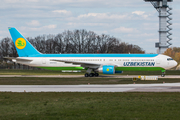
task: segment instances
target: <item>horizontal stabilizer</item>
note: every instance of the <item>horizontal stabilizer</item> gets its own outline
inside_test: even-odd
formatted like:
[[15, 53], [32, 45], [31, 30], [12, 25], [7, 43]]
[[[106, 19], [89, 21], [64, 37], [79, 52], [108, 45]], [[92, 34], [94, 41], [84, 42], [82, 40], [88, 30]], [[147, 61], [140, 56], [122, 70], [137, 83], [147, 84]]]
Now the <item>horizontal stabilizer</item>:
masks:
[[5, 59], [14, 60], [22, 61], [31, 62], [33, 60], [21, 58], [15, 57], [4, 57]]

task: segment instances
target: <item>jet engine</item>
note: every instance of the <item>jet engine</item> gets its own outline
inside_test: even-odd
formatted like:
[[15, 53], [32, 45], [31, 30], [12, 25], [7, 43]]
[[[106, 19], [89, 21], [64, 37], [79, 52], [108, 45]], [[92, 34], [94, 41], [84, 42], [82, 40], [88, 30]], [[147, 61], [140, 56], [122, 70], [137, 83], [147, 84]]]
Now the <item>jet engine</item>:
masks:
[[105, 65], [103, 66], [96, 71], [103, 73], [104, 74], [112, 74], [119, 73], [123, 73], [123, 71], [118, 71], [120, 70], [116, 71], [115, 68], [115, 66], [111, 65]]
[[103, 73], [104, 74], [115, 74], [115, 67], [110, 65], [104, 65], [106, 66], [102, 66], [102, 67], [98, 69], [98, 71]]

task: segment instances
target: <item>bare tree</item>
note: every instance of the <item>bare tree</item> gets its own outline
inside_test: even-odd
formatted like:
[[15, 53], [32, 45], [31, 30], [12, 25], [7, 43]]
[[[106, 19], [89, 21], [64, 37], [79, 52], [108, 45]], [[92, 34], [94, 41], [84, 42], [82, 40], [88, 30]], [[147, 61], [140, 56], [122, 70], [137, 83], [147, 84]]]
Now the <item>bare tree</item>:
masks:
[[9, 56], [10, 46], [10, 44], [11, 40], [10, 42], [11, 39], [7, 37], [8, 38], [3, 38], [0, 43], [1, 54], [4, 56]]
[[[38, 36], [34, 38], [27, 38], [29, 41], [36, 49], [42, 53], [57, 53], [55, 54], [62, 53], [142, 53], [146, 52], [142, 50], [139, 46], [130, 44], [123, 42], [119, 41], [121, 40], [116, 38], [115, 37], [103, 34], [102, 35], [98, 35], [92, 31], [88, 31], [84, 29], [80, 30], [69, 31], [65, 31], [56, 35], [51, 35], [53, 34]], [[0, 57], [1, 61], [4, 56], [10, 56], [14, 57], [18, 56], [14, 44], [10, 38], [3, 38], [0, 42]], [[174, 48], [175, 51], [179, 51], [179, 49]]]

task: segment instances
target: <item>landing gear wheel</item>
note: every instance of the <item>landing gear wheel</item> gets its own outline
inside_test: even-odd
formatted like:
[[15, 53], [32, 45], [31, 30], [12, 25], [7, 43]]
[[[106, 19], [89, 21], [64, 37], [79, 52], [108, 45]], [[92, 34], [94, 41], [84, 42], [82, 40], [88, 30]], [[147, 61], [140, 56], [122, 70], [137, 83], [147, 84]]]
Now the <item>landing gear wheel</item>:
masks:
[[165, 77], [165, 72], [163, 71], [161, 75], [161, 77]]
[[162, 74], [161, 77], [165, 77], [165, 74]]
[[89, 74], [87, 73], [86, 72], [85, 77], [89, 77]]
[[92, 77], [94, 76], [94, 73], [90, 73], [89, 76]]
[[165, 77], [166, 72], [164, 71], [166, 70], [162, 70], [162, 72], [161, 77]]
[[98, 77], [99, 75], [99, 73], [95, 73], [95, 77]]

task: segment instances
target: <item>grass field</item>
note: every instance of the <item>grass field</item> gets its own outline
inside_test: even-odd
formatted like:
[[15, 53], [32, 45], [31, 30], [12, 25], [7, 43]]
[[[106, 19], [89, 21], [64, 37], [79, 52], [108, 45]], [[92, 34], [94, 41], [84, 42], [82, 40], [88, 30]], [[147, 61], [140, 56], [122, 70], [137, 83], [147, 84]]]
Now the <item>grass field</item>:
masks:
[[[0, 92], [0, 120], [20, 120], [24, 119], [29, 120], [179, 120], [180, 116], [179, 112], [180, 110], [180, 93], [91, 93], [87, 92], [79, 93], [68, 93], [64, 92], [60, 93], [44, 93], [46, 92], [38, 93], [22, 93]], [[131, 78], [40, 78], [20, 77], [16, 77], [12, 78], [0, 77], [0, 85], [63, 85], [92, 84], [132, 84], [133, 82]], [[68, 74], [77, 75], [81, 75], [85, 73], [62, 73], [58, 71], [36, 70], [0, 70], [0, 75], [60, 75], [70, 75]], [[157, 81], [136, 81], [136, 84], [157, 83], [162, 83], [164, 82], [169, 83], [176, 82], [180, 82], [180, 79], [160, 79]], [[123, 75], [157, 75], [161, 74], [161, 72], [124, 72]], [[167, 74], [174, 75], [180, 75], [180, 71], [167, 71]]]
[[[4, 69], [0, 69], [0, 75], [84, 75], [85, 71], [83, 71], [79, 73], [64, 73], [60, 71], [56, 71], [44, 70], [16, 70]], [[161, 71], [125, 71], [121, 74], [116, 74], [119, 75], [161, 75]], [[166, 75], [180, 75], [180, 71], [172, 70], [168, 70], [170, 71], [166, 71]]]
[[[133, 84], [132, 78], [42, 78], [32, 77], [34, 78], [28, 77], [16, 77], [12, 78], [4, 77], [0, 77], [0, 85], [74, 85], [89, 84], [87, 83], [94, 84]], [[160, 79], [157, 81], [143, 81], [139, 80], [134, 83], [138, 84], [142, 84], [157, 83], [164, 83], [162, 82], [169, 83], [175, 83], [180, 82], [180, 79], [166, 79], [162, 78], [164, 79]]]
[[180, 110], [180, 93], [0, 93], [0, 120], [20, 120], [24, 119], [29, 120], [42, 120], [47, 119], [52, 120], [56, 119], [63, 120], [179, 120], [180, 116], [179, 112]]
[[4, 70], [0, 69], [0, 75], [58, 75], [63, 74], [61, 75], [65, 74], [64, 75], [70, 74], [75, 75], [82, 75], [82, 73], [62, 73], [61, 71], [57, 71], [43, 70], [16, 70], [6, 69]]

